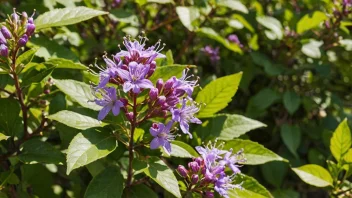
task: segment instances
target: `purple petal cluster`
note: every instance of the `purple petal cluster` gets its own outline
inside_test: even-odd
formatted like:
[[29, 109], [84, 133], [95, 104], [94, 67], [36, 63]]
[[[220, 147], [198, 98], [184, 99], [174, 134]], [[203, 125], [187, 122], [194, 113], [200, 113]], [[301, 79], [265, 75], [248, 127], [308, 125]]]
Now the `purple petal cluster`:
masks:
[[[242, 149], [236, 153], [233, 153], [232, 149], [228, 150], [222, 150], [222, 144], [216, 147], [217, 141], [213, 145], [210, 141], [205, 147], [197, 146], [196, 149], [200, 155], [200, 157], [194, 158], [193, 161], [188, 163], [188, 169], [181, 165], [179, 166], [177, 170], [181, 177], [185, 178], [188, 183], [188, 185], [192, 185], [192, 189], [199, 189], [203, 192], [205, 197], [214, 197], [212, 190], [216, 191], [221, 197], [229, 198], [228, 191], [235, 188], [243, 189], [240, 184], [234, 184], [233, 180], [240, 172], [239, 165], [246, 161], [243, 154], [243, 149]], [[232, 172], [229, 176], [225, 171], [227, 167], [231, 169]]]
[[16, 40], [18, 47], [20, 47], [25, 46], [29, 39], [33, 34], [36, 28], [33, 21], [33, 17], [34, 13], [29, 19], [26, 12], [21, 13], [21, 20], [19, 20], [20, 18], [18, 14], [17, 14], [14, 9], [14, 13], [10, 15], [12, 16], [7, 20], [7, 25], [5, 25], [1, 26], [0, 31], [0, 56], [7, 57], [9, 54], [9, 49], [8, 40], [14, 39], [16, 37], [12, 36], [15, 34], [18, 39], [19, 40]]
[[219, 47], [215, 48], [213, 48], [210, 46], [205, 46], [202, 50], [205, 54], [205, 55], [209, 57], [212, 64], [217, 64], [220, 59], [219, 52]]
[[237, 44], [238, 46], [243, 47], [243, 46], [240, 41], [237, 35], [236, 34], [232, 34], [228, 36], [228, 40], [233, 43]]

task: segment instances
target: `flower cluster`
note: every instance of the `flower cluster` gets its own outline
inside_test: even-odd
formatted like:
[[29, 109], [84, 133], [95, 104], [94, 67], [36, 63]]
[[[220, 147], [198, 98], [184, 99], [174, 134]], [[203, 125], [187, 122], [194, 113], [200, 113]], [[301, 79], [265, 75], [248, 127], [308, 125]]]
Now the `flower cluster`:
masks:
[[236, 34], [232, 34], [228, 36], [228, 40], [233, 43], [237, 44], [238, 46], [242, 48], [243, 46], [240, 41], [237, 35]]
[[[182, 77], [178, 78], [174, 76], [164, 82], [163, 79], [158, 79], [154, 85], [150, 79], [156, 68], [155, 58], [163, 58], [166, 56], [160, 53], [163, 48], [160, 41], [148, 48], [145, 47], [147, 37], [140, 37], [139, 41], [126, 37], [123, 43], [127, 50], [122, 50], [116, 54], [110, 59], [104, 56], [106, 67], [95, 66], [100, 69], [99, 76], [99, 83], [94, 89], [96, 97], [95, 104], [102, 106], [98, 116], [98, 120], [102, 120], [107, 116], [110, 111], [116, 116], [120, 113], [120, 109], [122, 109], [130, 123], [135, 126], [148, 119], [159, 117], [169, 120], [166, 124], [160, 123], [154, 123], [150, 129], [150, 134], [154, 137], [150, 144], [150, 149], [155, 149], [161, 146], [168, 153], [172, 152], [170, 142], [177, 136], [171, 133], [173, 130], [172, 126], [178, 122], [183, 133], [187, 134], [192, 138], [189, 128], [189, 123], [201, 124], [201, 121], [194, 116], [199, 110], [198, 106], [191, 98], [194, 88], [197, 84], [197, 80], [190, 80], [187, 68], [183, 73]], [[119, 91], [116, 90], [115, 86], [109, 86], [109, 83], [117, 85], [125, 93], [125, 97], [118, 96]], [[147, 104], [148, 108], [145, 112], [137, 112], [136, 108]], [[137, 97], [145, 97], [143, 102], [137, 103]], [[148, 89], [149, 91], [146, 97], [141, 93]]]
[[[241, 184], [233, 184], [233, 179], [239, 172], [240, 174], [239, 164], [244, 163], [246, 160], [243, 154], [243, 149], [234, 154], [232, 148], [228, 151], [222, 149], [222, 144], [216, 147], [217, 142], [216, 141], [213, 145], [210, 141], [205, 147], [197, 146], [196, 149], [199, 153], [201, 157], [194, 158], [193, 161], [188, 163], [188, 169], [181, 165], [177, 169], [178, 173], [184, 178], [186, 179], [187, 183], [188, 189], [197, 192], [197, 189], [204, 193], [204, 196], [209, 198], [214, 196], [213, 189], [217, 192], [222, 196], [228, 198], [228, 190], [236, 188], [242, 189]], [[226, 167], [231, 168], [231, 173], [229, 176], [225, 171]]]
[[219, 52], [219, 47], [215, 48], [210, 47], [212, 46], [205, 46], [202, 50], [210, 59], [212, 64], [216, 64], [220, 59]]
[[13, 45], [16, 46], [20, 47], [25, 46], [28, 41], [28, 40], [33, 34], [35, 30], [35, 27], [33, 19], [34, 12], [32, 16], [28, 18], [28, 16], [26, 12], [22, 12], [21, 17], [17, 14], [14, 9], [14, 13], [6, 20], [6, 25], [2, 25], [0, 31], [0, 56], [7, 57], [9, 53], [9, 46]]

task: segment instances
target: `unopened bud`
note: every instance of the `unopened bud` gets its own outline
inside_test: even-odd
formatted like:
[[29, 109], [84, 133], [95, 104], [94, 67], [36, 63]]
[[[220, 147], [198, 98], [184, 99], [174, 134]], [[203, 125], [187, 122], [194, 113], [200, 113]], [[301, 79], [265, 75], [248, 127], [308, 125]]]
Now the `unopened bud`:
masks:
[[177, 171], [180, 175], [181, 176], [185, 178], [188, 176], [188, 172], [184, 166], [180, 165], [179, 165], [177, 169]]
[[15, 11], [14, 9], [14, 13], [11, 14], [11, 18], [13, 23], [17, 24], [18, 20], [19, 17]]
[[27, 26], [26, 32], [27, 36], [31, 36], [34, 32], [36, 27], [34, 26], [36, 25], [28, 23]]
[[157, 102], [159, 105], [163, 105], [165, 103], [166, 99], [166, 97], [164, 96], [160, 96], [157, 98]]
[[8, 56], [8, 49], [6, 45], [2, 44], [0, 46], [0, 55], [6, 57]]
[[214, 197], [214, 193], [210, 191], [206, 191], [205, 193], [205, 197], [208, 198], [213, 198]]
[[173, 78], [171, 78], [165, 82], [164, 88], [166, 89], [170, 89], [173, 85], [174, 81], [173, 82]]
[[22, 16], [21, 21], [24, 26], [27, 22], [28, 20], [28, 14], [26, 12], [22, 12]]
[[152, 101], [156, 100], [158, 96], [158, 89], [156, 88], [152, 88], [151, 90], [150, 88], [149, 96]]
[[32, 17], [31, 16], [28, 20], [28, 23], [33, 24], [34, 24], [34, 21]]
[[191, 177], [191, 180], [192, 184], [197, 184], [199, 180], [199, 176], [195, 174], [194, 173]]
[[189, 162], [188, 165], [189, 169], [192, 170], [193, 173], [197, 173], [198, 172], [200, 168], [197, 162], [193, 161], [194, 162]]
[[199, 166], [202, 166], [204, 161], [203, 160], [201, 157], [198, 157], [193, 160], [198, 163]]
[[25, 34], [19, 39], [18, 44], [20, 47], [25, 46], [28, 41], [28, 36]]
[[46, 89], [45, 91], [44, 89], [44, 94], [50, 94], [50, 89]]
[[179, 103], [179, 98], [174, 96], [171, 96], [167, 98], [166, 102], [168, 105], [173, 107], [174, 106]]
[[129, 121], [132, 121], [133, 119], [133, 112], [128, 112], [130, 113], [126, 113], [126, 116]]
[[1, 28], [1, 32], [6, 39], [11, 39], [12, 37], [11, 33], [10, 32], [6, 26], [2, 26]]
[[156, 84], [156, 88], [160, 91], [162, 90], [163, 86], [163, 81], [161, 78], [157, 80]]
[[0, 33], [0, 44], [7, 44], [6, 38], [5, 38], [1, 32]]
[[119, 100], [123, 103], [124, 106], [127, 106], [128, 104], [128, 100], [124, 98], [120, 98]]

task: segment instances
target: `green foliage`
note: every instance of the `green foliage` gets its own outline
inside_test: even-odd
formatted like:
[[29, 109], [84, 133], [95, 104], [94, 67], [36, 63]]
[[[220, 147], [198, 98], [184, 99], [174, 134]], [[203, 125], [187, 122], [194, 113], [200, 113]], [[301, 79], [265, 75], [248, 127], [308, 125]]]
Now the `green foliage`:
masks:
[[350, 148], [352, 143], [351, 137], [351, 133], [347, 123], [347, 119], [346, 119], [342, 122], [341, 122], [333, 134], [333, 135], [330, 141], [330, 149], [332, 154], [337, 161], [339, 161], [343, 156]]
[[320, 166], [312, 164], [308, 164], [297, 168], [292, 168], [293, 171], [305, 182], [311, 185], [313, 185], [319, 187], [332, 186], [333, 179], [327, 170]]
[[216, 113], [225, 108], [237, 91], [242, 75], [242, 73], [239, 73], [223, 77], [213, 81], [205, 86], [203, 90], [199, 92], [196, 98], [196, 102], [206, 104], [206, 106], [201, 109], [198, 114], [198, 118], [204, 118], [213, 116]]
[[293, 126], [285, 124], [281, 126], [280, 134], [281, 132], [281, 137], [283, 141], [292, 154], [296, 157], [298, 157], [297, 150], [301, 142], [301, 132], [299, 127], [297, 126]]
[[2, 109], [0, 112], [0, 126], [2, 130], [3, 130], [5, 135], [14, 137], [13, 136], [17, 135], [18, 129], [18, 125], [21, 121], [21, 119], [19, 116], [21, 108], [20, 107], [17, 102], [13, 99], [7, 98], [1, 98], [0, 101], [0, 107], [1, 105]]
[[327, 17], [325, 13], [319, 11], [315, 11], [315, 12], [304, 15], [298, 22], [297, 25], [297, 33], [301, 34], [307, 31], [316, 27], [325, 20], [327, 19]]
[[229, 193], [231, 197], [247, 197], [262, 198], [266, 197], [267, 198], [271, 198], [273, 197], [267, 189], [260, 184], [253, 178], [249, 176], [243, 174], [239, 174], [238, 176], [237, 174], [235, 181], [237, 181], [237, 183], [243, 182], [244, 185], [243, 186], [244, 189], [236, 189], [236, 188], [230, 191], [230, 193]]
[[49, 119], [55, 120], [68, 126], [73, 128], [85, 130], [90, 128], [103, 126], [105, 124], [93, 118], [77, 113], [70, 111], [64, 110], [48, 116]]
[[85, 7], [77, 7], [73, 8], [56, 9], [45, 13], [36, 18], [35, 23], [37, 31], [38, 30], [51, 27], [60, 26], [70, 25], [73, 24], [90, 19], [94, 17], [107, 14], [107, 12], [100, 11], [92, 9]]

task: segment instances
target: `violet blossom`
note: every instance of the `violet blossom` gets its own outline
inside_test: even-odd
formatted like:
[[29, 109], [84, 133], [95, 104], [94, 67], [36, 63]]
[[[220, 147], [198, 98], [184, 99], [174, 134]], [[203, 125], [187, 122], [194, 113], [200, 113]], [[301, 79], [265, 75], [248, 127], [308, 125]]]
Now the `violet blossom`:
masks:
[[213, 48], [210, 46], [205, 46], [202, 50], [208, 57], [209, 55], [210, 61], [211, 59], [212, 64], [216, 64], [220, 59], [219, 52], [219, 47], [215, 48]]
[[99, 82], [97, 87], [95, 88], [101, 88], [105, 87], [110, 80], [111, 78], [115, 78], [116, 77], [118, 73], [117, 72], [118, 68], [121, 68], [122, 63], [119, 59], [115, 62], [112, 60], [106, 57], [104, 57], [104, 60], [106, 64], [106, 68], [100, 67], [96, 64], [94, 65], [100, 70], [99, 77]]
[[188, 134], [192, 139], [192, 136], [190, 132], [189, 131], [189, 123], [194, 123], [199, 124], [203, 123], [197, 118], [193, 115], [199, 111], [199, 108], [194, 105], [192, 101], [190, 105], [185, 104], [187, 103], [187, 99], [183, 99], [181, 108], [179, 109], [175, 108], [170, 110], [172, 115], [172, 120], [180, 123], [180, 127], [183, 132], [183, 133]]
[[133, 93], [137, 94], [141, 92], [141, 89], [145, 89], [150, 88], [148, 89], [154, 88], [154, 87], [151, 81], [145, 78], [149, 70], [149, 66], [147, 65], [139, 64], [136, 62], [130, 62], [128, 66], [129, 71], [121, 69], [118, 69], [117, 72], [119, 75], [124, 81], [123, 87], [123, 91], [126, 93], [132, 89]]
[[108, 87], [99, 90], [101, 95], [102, 95], [102, 98], [98, 99], [95, 99], [95, 103], [100, 106], [103, 106], [98, 115], [98, 120], [103, 120], [111, 110], [113, 114], [113, 115], [117, 116], [120, 112], [120, 108], [124, 106], [123, 102], [117, 99], [116, 90], [116, 89], [112, 87]]
[[153, 125], [150, 129], [150, 134], [155, 138], [151, 141], [150, 146], [151, 149], [155, 149], [161, 146], [162, 146], [166, 153], [170, 155], [171, 151], [171, 146], [170, 141], [174, 140], [175, 138], [175, 136], [171, 134], [170, 135], [170, 130], [173, 124], [173, 122], [171, 121], [169, 121], [166, 126], [164, 124], [160, 123], [156, 124], [157, 123], [153, 123]]

